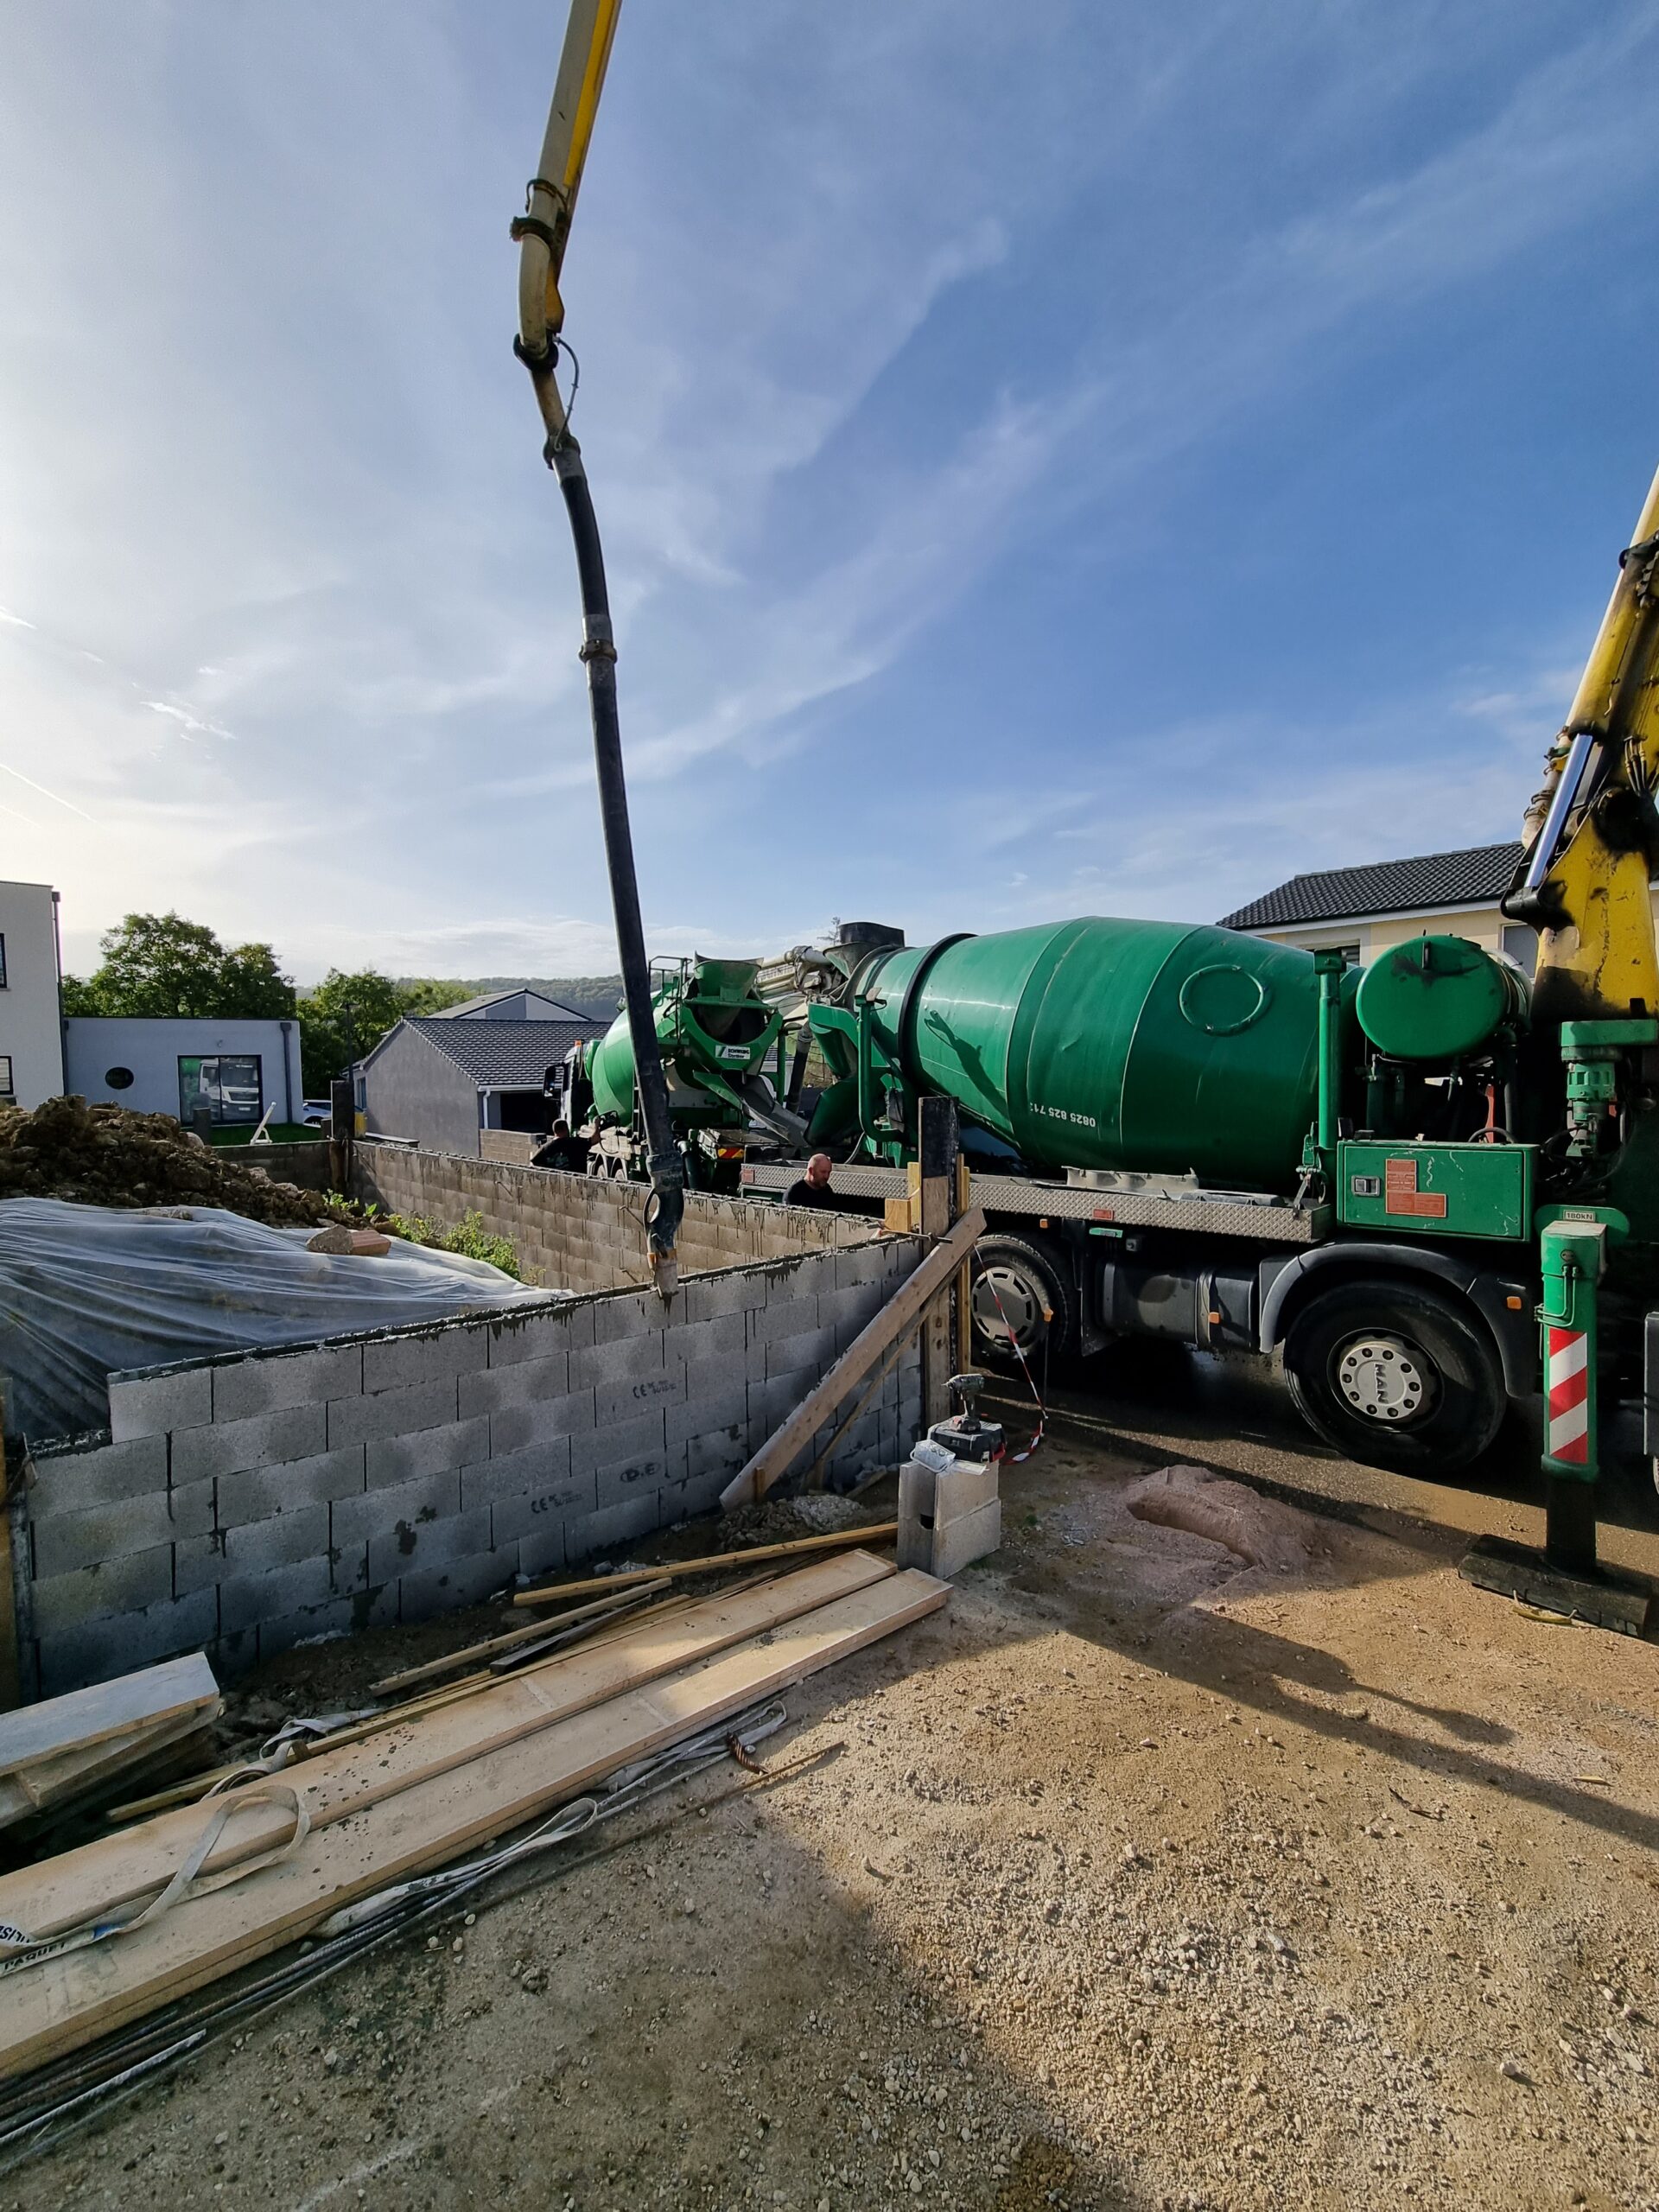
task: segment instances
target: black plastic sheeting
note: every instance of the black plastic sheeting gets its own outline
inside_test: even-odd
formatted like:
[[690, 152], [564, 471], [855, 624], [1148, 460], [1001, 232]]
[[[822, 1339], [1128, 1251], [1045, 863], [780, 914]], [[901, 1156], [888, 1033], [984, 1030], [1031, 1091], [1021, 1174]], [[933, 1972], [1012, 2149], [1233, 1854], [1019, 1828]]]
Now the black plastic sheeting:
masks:
[[112, 1373], [436, 1320], [548, 1299], [486, 1262], [395, 1240], [385, 1256], [315, 1255], [305, 1249], [313, 1229], [274, 1229], [222, 1210], [198, 1207], [123, 1211], [34, 1197], [0, 1201], [0, 1382], [5, 1390], [4, 1429], [41, 1442], [108, 1427], [107, 1377]]

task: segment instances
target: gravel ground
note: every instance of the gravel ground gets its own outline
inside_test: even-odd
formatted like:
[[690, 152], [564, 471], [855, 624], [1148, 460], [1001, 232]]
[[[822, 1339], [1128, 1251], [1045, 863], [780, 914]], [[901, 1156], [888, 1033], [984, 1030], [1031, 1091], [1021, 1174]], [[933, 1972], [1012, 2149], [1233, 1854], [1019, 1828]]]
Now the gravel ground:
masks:
[[[1004, 1550], [963, 1576], [949, 1611], [801, 1688], [772, 1758], [823, 1751], [810, 1770], [735, 1797], [723, 1772], [674, 1801], [705, 1808], [594, 1864], [354, 1968], [0, 2186], [0, 2205], [345, 2208], [779, 2208], [826, 2212], [881, 2206], [1223, 2208], [1395, 2206], [1659, 2208], [1659, 1649], [1536, 1618], [1462, 1584], [1455, 1571], [1470, 1497], [1438, 1522], [1350, 1497], [1341, 1463], [1325, 1462], [1329, 1515], [1232, 1483], [1148, 1484], [1147, 1439], [1122, 1450], [1063, 1421], [1035, 1458], [1007, 1471]], [[374, 1637], [293, 1657], [253, 1688], [278, 1702], [376, 1671]], [[1275, 1459], [1270, 1434], [1257, 1472], [1305, 1483], [1319, 1455]], [[1236, 1472], [1236, 1453], [1187, 1440], [1179, 1455]]]

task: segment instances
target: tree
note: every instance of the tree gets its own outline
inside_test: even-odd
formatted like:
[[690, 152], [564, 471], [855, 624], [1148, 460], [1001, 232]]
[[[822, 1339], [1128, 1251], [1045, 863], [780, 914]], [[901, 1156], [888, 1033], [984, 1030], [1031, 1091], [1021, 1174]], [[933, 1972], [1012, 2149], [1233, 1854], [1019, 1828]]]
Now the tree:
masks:
[[[320, 984], [299, 998], [297, 1008], [302, 1025], [302, 1084], [307, 1096], [325, 1097], [331, 1081], [365, 1056], [407, 1011], [433, 1012], [438, 1005], [455, 1003], [465, 995], [459, 988], [403, 985], [374, 969], [345, 972], [331, 969]], [[450, 989], [448, 996], [427, 1002], [422, 989]]]
[[413, 1015], [429, 1015], [437, 1014], [475, 995], [471, 985], [442, 978], [410, 978], [397, 984], [403, 1001], [403, 1012]]
[[251, 943], [227, 949], [211, 929], [169, 912], [163, 915], [132, 913], [100, 938], [101, 965], [89, 979], [63, 978], [65, 1013], [145, 1017], [244, 1019], [291, 1017], [296, 1007], [293, 982], [283, 973], [270, 944]]

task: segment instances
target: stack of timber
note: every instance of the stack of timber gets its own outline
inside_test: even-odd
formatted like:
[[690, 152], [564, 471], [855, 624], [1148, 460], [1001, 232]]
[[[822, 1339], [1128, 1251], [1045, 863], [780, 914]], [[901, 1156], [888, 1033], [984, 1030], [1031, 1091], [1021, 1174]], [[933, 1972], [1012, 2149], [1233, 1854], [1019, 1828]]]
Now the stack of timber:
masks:
[[106, 1802], [137, 1772], [196, 1759], [207, 1748], [221, 1707], [217, 1682], [205, 1655], [197, 1653], [0, 1715], [0, 1828], [83, 1812]]
[[[581, 1795], [619, 1770], [722, 1720], [944, 1605], [949, 1586], [856, 1550], [758, 1585], [663, 1607], [596, 1643], [558, 1654], [410, 1715], [389, 1713], [384, 1725], [249, 1790], [165, 1812], [135, 1827], [0, 1879], [0, 1941], [66, 1947], [38, 1954], [0, 1949], [0, 2080], [41, 2067], [302, 1937], [344, 1905], [448, 1862]], [[139, 1927], [68, 1948], [86, 1929], [136, 1918], [196, 1856], [195, 1884]], [[207, 1821], [224, 1823], [201, 1852]]]

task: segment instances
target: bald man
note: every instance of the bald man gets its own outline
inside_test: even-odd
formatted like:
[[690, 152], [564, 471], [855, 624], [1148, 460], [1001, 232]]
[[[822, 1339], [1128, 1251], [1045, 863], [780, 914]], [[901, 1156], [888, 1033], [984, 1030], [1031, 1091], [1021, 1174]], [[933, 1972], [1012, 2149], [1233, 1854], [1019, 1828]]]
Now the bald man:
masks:
[[842, 1210], [842, 1199], [830, 1185], [833, 1164], [828, 1154], [820, 1152], [812, 1155], [807, 1164], [804, 1174], [790, 1187], [785, 1195], [785, 1203], [820, 1210]]

